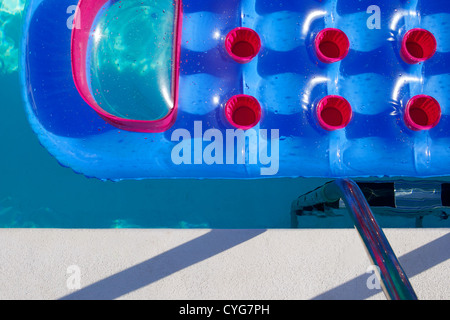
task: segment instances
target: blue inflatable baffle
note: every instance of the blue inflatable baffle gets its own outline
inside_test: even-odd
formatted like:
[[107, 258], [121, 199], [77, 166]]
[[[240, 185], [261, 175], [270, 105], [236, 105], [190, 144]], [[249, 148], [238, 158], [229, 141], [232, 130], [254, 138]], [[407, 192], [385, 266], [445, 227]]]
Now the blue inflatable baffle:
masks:
[[[235, 0], [219, 1], [185, 0], [95, 1], [81, 0], [75, 14], [66, 11], [74, 2], [67, 0], [31, 0], [28, 4], [22, 47], [22, 83], [29, 120], [41, 143], [61, 164], [87, 176], [111, 180], [157, 178], [225, 178], [399, 176], [428, 177], [450, 175], [450, 36], [450, 10], [445, 0], [426, 1], [380, 0], [377, 6], [366, 7], [356, 0], [305, 1], [275, 0]], [[73, 17], [73, 28], [66, 27]]]

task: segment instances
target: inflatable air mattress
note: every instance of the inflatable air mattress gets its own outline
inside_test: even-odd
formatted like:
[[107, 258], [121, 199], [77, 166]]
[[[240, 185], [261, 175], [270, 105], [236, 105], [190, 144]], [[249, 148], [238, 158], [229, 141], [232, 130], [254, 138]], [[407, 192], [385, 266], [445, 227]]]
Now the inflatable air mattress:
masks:
[[30, 0], [26, 12], [22, 48], [22, 81], [27, 117], [41, 143], [61, 164], [89, 177], [112, 180], [158, 178], [228, 178], [408, 176], [421, 177], [450, 175], [450, 8], [445, 0], [380, 0], [368, 2], [353, 0], [229, 0], [215, 1], [193, 0], [66, 0]]

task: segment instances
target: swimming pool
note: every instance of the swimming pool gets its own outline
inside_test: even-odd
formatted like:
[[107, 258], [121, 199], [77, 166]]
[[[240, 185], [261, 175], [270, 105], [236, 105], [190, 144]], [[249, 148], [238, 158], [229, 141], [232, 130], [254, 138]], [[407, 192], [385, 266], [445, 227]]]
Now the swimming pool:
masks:
[[[59, 165], [55, 159], [39, 144], [27, 121], [21, 95], [18, 71], [18, 46], [21, 29], [21, 15], [25, 0], [6, 0], [1, 3], [0, 18], [0, 107], [3, 114], [0, 130], [0, 149], [2, 153], [0, 160], [0, 227], [5, 228], [290, 228], [290, 203], [296, 197], [321, 185], [330, 179], [309, 179], [217, 180], [206, 180], [176, 179], [106, 182], [87, 178]], [[318, 228], [342, 228], [352, 227], [351, 221], [344, 216], [324, 219], [313, 217], [304, 217], [299, 227]], [[379, 215], [379, 222], [382, 227], [415, 227], [414, 219]], [[449, 220], [431, 216], [424, 219], [423, 227], [449, 227]]]

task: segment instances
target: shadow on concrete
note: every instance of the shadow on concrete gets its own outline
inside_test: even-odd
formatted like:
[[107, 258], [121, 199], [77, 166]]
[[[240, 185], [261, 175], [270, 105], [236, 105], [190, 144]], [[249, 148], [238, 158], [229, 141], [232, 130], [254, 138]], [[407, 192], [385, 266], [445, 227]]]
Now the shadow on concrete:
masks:
[[238, 230], [228, 230], [214, 229], [206, 234], [194, 239], [143, 262], [111, 276], [101, 280], [77, 291], [61, 298], [61, 300], [108, 300], [118, 298], [126, 294], [146, 286], [185, 268], [200, 262], [242, 243], [247, 241], [265, 232], [265, 229]]
[[[441, 237], [398, 258], [399, 261], [403, 269], [410, 280], [414, 276], [443, 262], [450, 258], [450, 233], [449, 233]], [[363, 274], [341, 285], [319, 295], [313, 298], [313, 300], [359, 300], [366, 299], [382, 291], [383, 290], [372, 289], [368, 289], [366, 284], [369, 274]], [[416, 292], [419, 299], [420, 299], [420, 292]]]
[[[228, 230], [214, 229], [208, 233], [116, 274], [99, 281], [60, 299], [65, 300], [106, 300], [115, 299], [141, 288], [183, 269], [202, 261], [251, 239], [265, 232], [265, 229], [237, 230]], [[441, 237], [400, 257], [399, 261], [407, 275], [410, 278], [445, 261], [450, 258], [450, 233]], [[359, 300], [366, 299], [382, 291], [374, 289], [368, 289], [366, 284], [369, 274], [364, 274], [338, 286], [311, 299], [316, 300]], [[416, 293], [420, 300], [420, 291]]]

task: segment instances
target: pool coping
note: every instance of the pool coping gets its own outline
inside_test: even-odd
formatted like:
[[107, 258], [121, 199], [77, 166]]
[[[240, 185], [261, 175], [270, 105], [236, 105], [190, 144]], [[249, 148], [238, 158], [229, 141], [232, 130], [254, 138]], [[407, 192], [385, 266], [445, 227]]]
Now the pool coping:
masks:
[[[359, 299], [382, 300], [386, 297], [377, 287], [369, 261], [357, 232], [353, 229], [0, 229], [0, 281], [0, 299], [7, 300], [24, 299], [35, 300], [74, 299], [78, 300], [91, 299], [107, 300], [111, 299], [188, 300], [260, 300]], [[420, 300], [446, 300], [450, 298], [450, 245], [450, 228], [433, 229], [384, 229], [386, 235]]]

